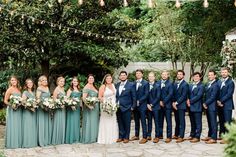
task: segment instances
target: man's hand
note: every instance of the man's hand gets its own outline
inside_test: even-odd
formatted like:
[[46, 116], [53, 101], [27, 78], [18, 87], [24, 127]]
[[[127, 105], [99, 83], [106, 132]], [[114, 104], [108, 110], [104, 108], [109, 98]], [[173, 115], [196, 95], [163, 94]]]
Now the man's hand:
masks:
[[207, 109], [208, 108], [206, 104], [204, 103], [203, 105], [204, 109]]
[[175, 110], [177, 110], [177, 106], [176, 102], [175, 103], [174, 101], [172, 105]]
[[152, 105], [151, 104], [147, 104], [147, 106], [148, 110], [152, 111]]
[[164, 105], [163, 101], [160, 101], [160, 106], [163, 107], [164, 107]]

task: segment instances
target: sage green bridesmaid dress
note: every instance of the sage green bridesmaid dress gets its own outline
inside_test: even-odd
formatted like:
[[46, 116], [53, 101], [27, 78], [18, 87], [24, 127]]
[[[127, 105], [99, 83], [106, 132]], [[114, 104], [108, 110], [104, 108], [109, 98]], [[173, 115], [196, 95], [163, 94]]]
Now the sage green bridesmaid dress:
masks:
[[[99, 103], [98, 103], [94, 106], [96, 107], [92, 110], [91, 110], [85, 106], [84, 105], [83, 112], [82, 128], [82, 132], [81, 143], [93, 143], [97, 142], [98, 133], [99, 123]], [[95, 91], [90, 89], [85, 89], [84, 88], [83, 93], [88, 93], [88, 96], [95, 97], [99, 96], [97, 95], [99, 94]]]
[[[38, 145], [41, 146], [46, 146], [51, 144], [52, 132], [52, 117], [49, 112], [45, 111], [41, 108], [39, 107], [37, 111], [37, 123], [38, 141]], [[49, 91], [44, 91], [40, 89], [36, 89], [41, 92], [40, 98], [42, 102], [45, 98], [50, 98], [51, 95]]]
[[[9, 106], [7, 106], [6, 121], [6, 132], [5, 145], [7, 149], [20, 148], [22, 147], [22, 107], [20, 107], [16, 110], [13, 109]], [[20, 96], [22, 95], [19, 93], [14, 93], [11, 95]]]
[[[76, 143], [80, 142], [80, 110], [80, 103], [77, 104], [77, 108], [74, 112], [69, 106], [66, 111], [67, 111], [66, 118], [66, 130], [65, 143], [69, 144]], [[77, 91], [72, 91], [70, 97], [75, 98], [81, 99], [82, 93], [83, 92]]]
[[[36, 116], [36, 112], [31, 111], [27, 109], [23, 109], [22, 114], [22, 130], [23, 136], [22, 134], [23, 140], [22, 146], [23, 148], [27, 148], [36, 147], [37, 145], [37, 125], [36, 121], [37, 117]], [[35, 94], [33, 93], [27, 92], [29, 91], [24, 91], [23, 94], [24, 95], [28, 98], [35, 98]]]
[[[53, 145], [64, 144], [65, 140], [65, 127], [66, 117], [66, 113], [65, 108], [61, 109], [56, 109], [54, 113], [53, 122], [52, 143]], [[65, 91], [64, 93], [60, 92], [57, 97], [57, 98], [61, 98], [61, 97], [65, 96]]]

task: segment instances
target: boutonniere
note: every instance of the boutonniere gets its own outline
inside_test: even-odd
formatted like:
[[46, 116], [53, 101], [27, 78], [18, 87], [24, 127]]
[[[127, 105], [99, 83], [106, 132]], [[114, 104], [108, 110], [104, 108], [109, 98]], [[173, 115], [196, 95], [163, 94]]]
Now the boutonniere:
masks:
[[124, 91], [125, 91], [125, 88], [121, 89]]
[[140, 83], [139, 86], [140, 87], [143, 85]]

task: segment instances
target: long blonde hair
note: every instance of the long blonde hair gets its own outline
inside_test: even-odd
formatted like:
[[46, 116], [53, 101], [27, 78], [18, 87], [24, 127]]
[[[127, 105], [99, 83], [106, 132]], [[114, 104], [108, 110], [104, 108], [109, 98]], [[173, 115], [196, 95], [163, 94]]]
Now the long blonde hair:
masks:
[[56, 83], [58, 86], [59, 81], [63, 79], [65, 80], [65, 78], [61, 76], [60, 75], [57, 79]]
[[11, 81], [12, 78], [16, 79], [17, 83], [17, 86], [16, 86], [20, 91], [21, 89], [21, 85], [20, 87], [19, 79], [16, 77], [18, 76], [12, 75], [9, 80], [8, 85], [9, 83], [9, 87], [11, 87], [12, 86], [10, 81]]

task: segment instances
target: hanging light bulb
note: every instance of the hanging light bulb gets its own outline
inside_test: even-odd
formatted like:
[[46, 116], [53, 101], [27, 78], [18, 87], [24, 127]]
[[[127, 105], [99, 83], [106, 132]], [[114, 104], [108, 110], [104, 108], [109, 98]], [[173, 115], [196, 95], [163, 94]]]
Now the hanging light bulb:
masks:
[[0, 13], [2, 11], [2, 7], [0, 5]]
[[78, 0], [78, 4], [79, 6], [83, 4], [83, 0]]
[[126, 6], [127, 8], [128, 4], [127, 0], [124, 0], [123, 4], [125, 8]]
[[63, 1], [64, 0], [57, 0], [59, 1], [57, 2], [61, 4]]
[[153, 5], [153, 0], [148, 0], [148, 6], [149, 8], [153, 8], [154, 4]]
[[236, 0], [235, 0], [234, 4], [236, 8]]
[[104, 0], [100, 0], [100, 6], [103, 6], [101, 7], [105, 6], [105, 4]]
[[209, 4], [207, 0], [204, 0], [203, 6], [205, 7], [203, 8], [208, 8]]
[[181, 6], [181, 4], [179, 0], [176, 0], [176, 5], [175, 3], [176, 8], [180, 8]]

